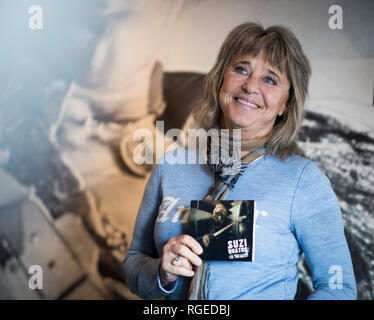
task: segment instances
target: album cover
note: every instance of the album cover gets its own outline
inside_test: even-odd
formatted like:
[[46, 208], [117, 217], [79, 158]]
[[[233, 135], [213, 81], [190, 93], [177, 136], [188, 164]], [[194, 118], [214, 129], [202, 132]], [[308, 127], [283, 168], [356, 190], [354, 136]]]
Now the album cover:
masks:
[[203, 249], [202, 260], [215, 261], [254, 261], [254, 200], [198, 200], [196, 201], [191, 201], [191, 209], [189, 221], [189, 232], [201, 245]]

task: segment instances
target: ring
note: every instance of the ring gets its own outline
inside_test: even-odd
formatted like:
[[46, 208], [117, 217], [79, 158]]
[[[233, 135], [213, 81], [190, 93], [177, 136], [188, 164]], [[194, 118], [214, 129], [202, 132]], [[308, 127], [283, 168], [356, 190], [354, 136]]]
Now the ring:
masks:
[[182, 258], [181, 257], [177, 255], [173, 261], [172, 262], [173, 265], [176, 266], [180, 266], [182, 262]]

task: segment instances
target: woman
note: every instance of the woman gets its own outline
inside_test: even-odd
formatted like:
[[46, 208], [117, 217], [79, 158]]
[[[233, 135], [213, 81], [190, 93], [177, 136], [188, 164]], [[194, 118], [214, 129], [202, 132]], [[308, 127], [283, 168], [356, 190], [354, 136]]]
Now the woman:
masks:
[[[196, 299], [294, 299], [297, 287], [298, 274], [296, 265], [303, 251], [311, 269], [315, 291], [307, 298], [312, 299], [356, 299], [356, 287], [350, 255], [344, 233], [343, 221], [337, 200], [328, 180], [310, 160], [303, 158], [297, 144], [297, 135], [301, 124], [310, 71], [309, 63], [297, 39], [288, 29], [280, 26], [273, 26], [264, 30], [259, 24], [245, 23], [233, 29], [223, 43], [214, 66], [205, 78], [205, 94], [202, 103], [194, 112], [194, 117], [200, 128], [209, 129], [218, 127], [230, 130], [231, 136], [235, 129], [241, 129], [241, 161], [240, 172], [229, 175], [223, 173], [224, 159], [219, 159], [219, 166], [212, 162], [211, 144], [208, 149], [207, 164], [177, 165], [164, 164], [156, 166], [147, 184], [137, 218], [133, 240], [123, 264], [124, 275], [130, 290], [143, 298]], [[188, 235], [187, 225], [190, 201], [199, 199], [214, 200], [256, 200], [255, 221], [254, 261], [202, 261], [199, 256], [204, 250], [195, 239]]]

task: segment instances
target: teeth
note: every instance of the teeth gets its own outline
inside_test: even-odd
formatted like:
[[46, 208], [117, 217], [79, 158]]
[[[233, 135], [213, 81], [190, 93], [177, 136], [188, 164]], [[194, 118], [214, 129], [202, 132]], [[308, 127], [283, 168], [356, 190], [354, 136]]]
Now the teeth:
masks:
[[240, 98], [237, 100], [237, 101], [241, 103], [257, 109], [259, 108], [258, 106], [251, 103]]

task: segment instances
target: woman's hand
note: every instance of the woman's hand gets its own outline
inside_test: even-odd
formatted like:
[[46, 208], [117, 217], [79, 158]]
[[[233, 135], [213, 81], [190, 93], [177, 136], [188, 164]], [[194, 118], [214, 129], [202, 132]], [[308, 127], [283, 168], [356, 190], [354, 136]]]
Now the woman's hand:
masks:
[[[202, 254], [203, 250], [200, 244], [192, 237], [184, 234], [177, 237], [172, 238], [164, 245], [163, 250], [161, 263], [160, 268], [160, 278], [162, 286], [165, 287], [171, 282], [175, 281], [179, 275], [187, 277], [191, 277], [194, 275], [193, 266], [199, 266], [202, 262], [201, 258], [198, 255]], [[181, 264], [178, 266], [173, 265], [173, 261], [178, 255], [181, 259]]]

